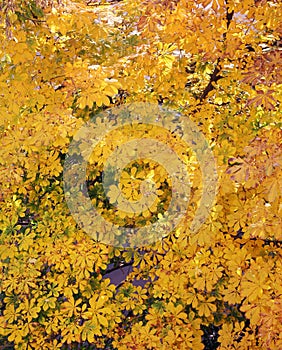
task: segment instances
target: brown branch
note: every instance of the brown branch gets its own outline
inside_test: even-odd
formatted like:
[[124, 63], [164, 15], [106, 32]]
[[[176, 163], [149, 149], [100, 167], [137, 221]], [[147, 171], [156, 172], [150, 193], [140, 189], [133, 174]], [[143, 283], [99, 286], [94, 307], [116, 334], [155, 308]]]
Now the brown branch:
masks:
[[36, 25], [38, 23], [46, 23], [46, 20], [40, 20], [34, 17], [32, 18], [27, 16], [23, 14], [20, 15], [26, 20], [28, 20], [32, 22]]
[[[217, 61], [215, 68], [213, 72], [210, 76], [210, 79], [207, 86], [205, 88], [200, 97], [200, 101], [201, 103], [214, 88], [214, 83], [215, 83], [220, 79], [223, 77], [219, 74], [220, 72], [220, 57]], [[227, 31], [229, 27], [233, 18], [234, 13], [233, 9], [230, 13], [229, 11], [228, 0], [226, 0], [226, 13], [227, 29]], [[226, 39], [226, 33], [227, 32], [223, 33], [223, 43], [225, 43]]]
[[86, 5], [89, 6], [96, 6], [113, 5], [121, 2], [124, 0], [107, 0], [106, 2], [102, 2], [99, 0], [90, 0], [86, 2]]
[[207, 97], [208, 93], [214, 89], [214, 85], [212, 85], [218, 81], [218, 80], [222, 78], [223, 77], [219, 75], [220, 70], [219, 66], [220, 62], [220, 60], [219, 58], [216, 64], [215, 68], [213, 72], [210, 76], [210, 79], [208, 84], [205, 88], [203, 92], [200, 97], [200, 100], [201, 102]]
[[132, 259], [130, 262], [121, 264], [122, 265], [119, 265], [107, 270], [105, 270], [104, 275], [106, 275], [112, 273], [112, 272], [120, 270], [126, 267], [132, 266], [134, 262]]

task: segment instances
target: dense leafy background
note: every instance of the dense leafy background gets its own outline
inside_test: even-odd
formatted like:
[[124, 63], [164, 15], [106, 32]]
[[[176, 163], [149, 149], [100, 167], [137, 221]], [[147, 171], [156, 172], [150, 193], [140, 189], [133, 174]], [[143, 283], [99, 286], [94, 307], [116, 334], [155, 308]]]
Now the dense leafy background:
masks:
[[[0, 78], [0, 130], [1, 136], [0, 167], [0, 257], [0, 343], [3, 349], [194, 349], [282, 349], [282, 277], [281, 133], [281, 30], [282, 10], [280, 1], [254, 0], [202, 0], [86, 2], [9, 0], [0, 2], [1, 13]], [[144, 102], [158, 102], [181, 112], [196, 123], [212, 147], [218, 166], [219, 182], [218, 195], [210, 216], [197, 234], [191, 235], [189, 227], [201, 196], [201, 174], [194, 155], [182, 145], [177, 145], [183, 158], [194, 172], [191, 198], [185, 223], [155, 245], [134, 250], [123, 250], [96, 243], [80, 229], [72, 218], [64, 198], [62, 177], [63, 161], [72, 137], [83, 123], [105, 108], [135, 101]], [[125, 225], [143, 225], [165, 210], [171, 187], [165, 171], [156, 164], [137, 162], [124, 171], [121, 185], [127, 198], [138, 198], [138, 181], [151, 176], [159, 185], [161, 207], [157, 206], [136, 218], [127, 218], [115, 212], [101, 190], [102, 159], [110, 152], [109, 141], [104, 148], [95, 148], [88, 170], [89, 193], [102, 214]], [[107, 277], [122, 266], [132, 266], [131, 273], [117, 286]]]

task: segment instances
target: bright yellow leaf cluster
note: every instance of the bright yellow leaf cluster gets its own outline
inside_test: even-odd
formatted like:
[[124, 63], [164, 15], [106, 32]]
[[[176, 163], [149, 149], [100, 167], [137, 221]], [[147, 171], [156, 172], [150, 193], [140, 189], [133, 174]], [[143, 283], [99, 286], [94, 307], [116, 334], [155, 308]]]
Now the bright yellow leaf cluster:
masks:
[[[210, 349], [210, 342], [219, 349], [261, 349], [276, 350], [282, 348], [282, 282], [281, 245], [282, 241], [281, 122], [282, 85], [281, 68], [281, 31], [282, 7], [280, 1], [250, 0], [179, 0], [165, 1], [149, 0], [101, 1], [9, 0], [0, 3], [0, 348], [27, 349], [86, 349], [125, 350]], [[173, 194], [173, 181], [163, 165], [147, 158], [130, 161], [122, 171], [118, 183], [112, 185], [106, 194], [103, 188], [103, 172], [107, 159], [115, 149], [134, 139], [156, 139], [175, 151], [187, 168], [191, 183], [191, 193], [186, 215], [178, 226], [164, 238], [149, 246], [124, 249], [96, 242], [79, 227], [72, 216], [64, 198], [63, 166], [70, 143], [84, 122], [92, 118], [101, 139], [90, 155], [86, 179], [88, 193], [96, 210], [107, 220], [121, 227], [145, 227], [157, 221], [162, 222]], [[118, 128], [104, 136], [105, 128], [97, 114], [111, 107], [121, 106], [131, 102], [153, 102], [176, 111], [193, 121], [208, 142], [217, 162], [218, 182], [217, 195], [209, 216], [196, 233], [189, 228], [202, 198], [207, 199], [210, 193], [203, 193], [203, 177], [197, 156], [183, 140], [177, 118], [170, 125], [173, 132], [151, 125], [134, 124]], [[156, 200], [136, 214], [115, 207], [121, 197], [133, 205], [155, 190]], [[77, 157], [84, 157], [93, 142], [90, 138], [80, 145]], [[78, 169], [75, 163], [72, 169], [75, 183]], [[113, 115], [110, 124], [119, 126]]]

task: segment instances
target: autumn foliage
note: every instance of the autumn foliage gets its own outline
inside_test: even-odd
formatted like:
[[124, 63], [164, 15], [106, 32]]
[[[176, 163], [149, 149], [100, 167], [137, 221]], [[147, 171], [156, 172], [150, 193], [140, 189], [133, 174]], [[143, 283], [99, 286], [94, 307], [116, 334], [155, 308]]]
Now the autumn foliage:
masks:
[[[281, 2], [264, 0], [184, 0], [162, 1], [155, 0], [93, 1], [38, 1], [10, 0], [0, 2], [0, 145], [0, 347], [7, 349], [112, 349], [120, 350], [178, 349], [270, 349], [282, 349], [282, 207], [281, 203], [282, 179], [281, 169], [282, 157], [281, 107], [282, 97]], [[83, 123], [108, 108], [133, 102], [153, 102], [180, 112], [195, 123], [208, 141], [216, 161], [219, 180], [216, 200], [208, 218], [195, 235], [190, 230], [190, 225], [202, 195], [201, 174], [195, 154], [173, 136], [168, 143], [172, 142], [191, 171], [191, 197], [184, 222], [166, 237], [152, 245], [133, 249], [123, 249], [96, 242], [77, 225], [66, 204], [63, 186], [63, 164], [71, 140]], [[164, 168], [153, 162], [138, 160], [125, 168], [121, 178], [121, 188], [127, 198], [139, 199], [140, 182], [149, 178], [157, 184], [159, 199], [154, 206], [135, 217], [129, 217], [115, 210], [110, 199], [105, 198], [101, 182], [104, 161], [114, 146], [125, 139], [122, 133], [110, 137], [93, 151], [87, 174], [88, 189], [93, 203], [102, 215], [122, 226], [138, 225], [143, 226], [161, 218], [168, 205], [171, 194], [171, 183]], [[110, 282], [108, 273], [124, 265], [132, 266], [132, 270], [118, 286]]]

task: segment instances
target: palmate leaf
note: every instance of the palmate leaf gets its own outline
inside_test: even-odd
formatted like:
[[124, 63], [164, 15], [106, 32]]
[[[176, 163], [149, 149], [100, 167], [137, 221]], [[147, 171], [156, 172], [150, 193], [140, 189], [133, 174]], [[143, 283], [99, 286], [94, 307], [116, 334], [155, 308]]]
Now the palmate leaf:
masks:
[[274, 110], [277, 102], [278, 102], [276, 98], [272, 94], [276, 91], [274, 90], [265, 90], [267, 91], [262, 90], [258, 90], [256, 91], [257, 95], [256, 96], [248, 100], [247, 104], [245, 105], [249, 106], [254, 105], [255, 107], [262, 106], [267, 110]]
[[241, 288], [242, 286], [241, 292], [242, 296], [247, 298], [248, 302], [252, 302], [262, 297], [263, 295], [264, 290], [269, 290], [270, 288], [269, 284], [267, 282], [267, 271], [261, 271], [259, 275], [255, 274], [254, 274], [250, 271], [246, 274], [246, 278], [242, 281]]

